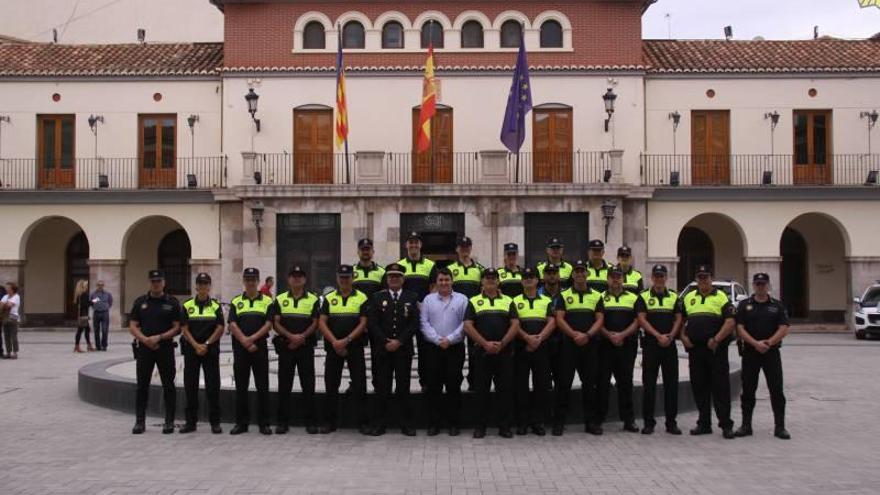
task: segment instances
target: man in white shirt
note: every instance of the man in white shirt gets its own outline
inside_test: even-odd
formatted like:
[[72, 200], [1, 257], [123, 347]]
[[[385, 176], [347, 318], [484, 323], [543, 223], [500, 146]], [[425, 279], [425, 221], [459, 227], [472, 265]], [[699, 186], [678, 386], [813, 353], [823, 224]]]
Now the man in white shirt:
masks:
[[[18, 286], [13, 282], [7, 282], [5, 286], [6, 293], [0, 300], [0, 308], [2, 308], [3, 322], [3, 333], [6, 349], [6, 353], [2, 358], [9, 359], [17, 359], [17, 354], [19, 349], [18, 336], [18, 326], [20, 319], [20, 308], [21, 300], [18, 291]], [[2, 355], [2, 347], [0, 347], [0, 355]]]

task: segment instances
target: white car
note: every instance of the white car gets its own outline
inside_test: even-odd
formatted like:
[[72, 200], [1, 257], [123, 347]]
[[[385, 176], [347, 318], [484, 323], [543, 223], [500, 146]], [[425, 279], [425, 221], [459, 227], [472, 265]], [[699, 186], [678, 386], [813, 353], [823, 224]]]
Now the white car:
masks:
[[[727, 279], [722, 279], [718, 280], [713, 280], [713, 287], [725, 293], [730, 301], [735, 306], [737, 306], [739, 302], [749, 298], [749, 294], [748, 293], [741, 284], [733, 280]], [[697, 286], [696, 282], [690, 282], [680, 294], [682, 298], [689, 292], [695, 290]]]
[[880, 334], [880, 280], [868, 287], [860, 298], [854, 298], [855, 307], [853, 319], [854, 321], [854, 333], [856, 338], [860, 340], [864, 339], [869, 335], [873, 335]]

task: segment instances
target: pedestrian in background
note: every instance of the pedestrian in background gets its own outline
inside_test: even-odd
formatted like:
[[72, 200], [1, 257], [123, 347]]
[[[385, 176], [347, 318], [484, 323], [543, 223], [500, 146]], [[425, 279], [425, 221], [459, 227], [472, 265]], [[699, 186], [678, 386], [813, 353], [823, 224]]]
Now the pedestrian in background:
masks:
[[89, 314], [90, 302], [88, 288], [88, 280], [82, 279], [76, 283], [73, 301], [77, 309], [77, 329], [76, 331], [74, 353], [79, 353], [83, 352], [80, 347], [81, 336], [84, 334], [88, 352], [94, 350], [91, 342], [90, 335]]
[[19, 350], [18, 335], [18, 327], [20, 319], [20, 311], [21, 299], [18, 293], [18, 287], [16, 283], [12, 282], [7, 282], [5, 286], [6, 293], [0, 300], [0, 305], [3, 309], [3, 335], [6, 347], [5, 359], [17, 359], [17, 355]]
[[113, 303], [113, 299], [112, 294], [104, 290], [104, 282], [99, 280], [96, 284], [96, 290], [91, 294], [90, 298], [91, 306], [93, 310], [93, 323], [95, 348], [100, 351], [106, 351], [108, 344], [109, 325], [110, 321], [109, 313]]
[[260, 293], [269, 297], [273, 297], [272, 289], [274, 286], [274, 277], [268, 276], [263, 283], [259, 289]]

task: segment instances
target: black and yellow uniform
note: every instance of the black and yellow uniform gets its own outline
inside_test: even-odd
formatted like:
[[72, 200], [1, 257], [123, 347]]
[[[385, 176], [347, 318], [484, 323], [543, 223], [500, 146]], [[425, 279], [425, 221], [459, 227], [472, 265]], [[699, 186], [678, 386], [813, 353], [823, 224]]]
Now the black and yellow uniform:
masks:
[[[567, 288], [571, 286], [571, 276], [573, 269], [573, 265], [561, 259], [557, 265], [559, 273], [559, 283], [563, 288]], [[552, 262], [550, 260], [546, 260], [538, 263], [537, 268], [539, 275], [539, 280], [544, 281], [544, 268]]]
[[469, 265], [464, 265], [458, 259], [446, 267], [451, 271], [453, 280], [452, 287], [453, 291], [458, 292], [464, 295], [469, 299], [480, 293], [481, 275], [484, 267], [472, 259]]
[[[353, 409], [358, 411], [358, 427], [364, 427], [367, 423], [367, 416], [365, 408], [366, 386], [366, 368], [364, 350], [367, 340], [365, 333], [358, 338], [351, 341], [346, 348], [347, 353], [344, 357], [337, 354], [330, 342], [326, 340], [324, 345], [326, 353], [324, 376], [326, 393], [325, 398], [324, 418], [327, 425], [335, 429], [337, 423], [338, 395], [343, 368], [347, 363], [351, 382], [352, 399], [354, 400]], [[327, 316], [327, 325], [335, 338], [340, 339], [348, 337], [360, 323], [360, 318], [367, 316], [368, 305], [366, 296], [361, 292], [353, 289], [346, 297], [337, 290], [325, 296], [320, 313]]]
[[[556, 331], [552, 332], [549, 338], [545, 344], [547, 348], [549, 369], [551, 382], [550, 391], [554, 390], [557, 383], [561, 377], [563, 335], [561, 331], [557, 329]], [[561, 286], [557, 285], [556, 291], [550, 291], [543, 283], [538, 289], [538, 294], [546, 296], [551, 299], [551, 308], [554, 318], [558, 301], [558, 297], [561, 292]], [[551, 416], [552, 414], [554, 396], [551, 401]]]
[[498, 268], [499, 280], [499, 290], [505, 295], [512, 298], [522, 294], [523, 292], [521, 269], [518, 265], [511, 269], [504, 267]]
[[[474, 355], [474, 386], [477, 396], [474, 422], [477, 427], [485, 429], [487, 420], [489, 417], [490, 389], [494, 380], [496, 392], [496, 411], [498, 415], [500, 429], [510, 428], [511, 417], [513, 370], [513, 345], [508, 345], [497, 354], [487, 354], [481, 346], [473, 347]], [[510, 329], [511, 319], [515, 318], [511, 298], [499, 293], [495, 298], [489, 297], [481, 293], [471, 298], [465, 313], [465, 320], [470, 320], [478, 333], [488, 341], [500, 342]]]
[[430, 287], [436, 281], [436, 267], [433, 261], [422, 256], [419, 260], [412, 260], [406, 257], [397, 262], [405, 268], [403, 289], [416, 293], [420, 303], [430, 291]]
[[623, 271], [623, 288], [626, 290], [638, 295], [644, 290], [644, 285], [642, 273], [631, 266], [629, 269]]
[[[679, 365], [677, 344], [674, 340], [666, 347], [661, 347], [653, 335], [645, 331], [641, 339], [642, 350], [643, 416], [645, 427], [655, 427], [656, 386], [659, 373], [662, 369], [664, 397], [665, 423], [667, 427], [677, 426]], [[668, 289], [659, 293], [650, 288], [640, 293], [641, 301], [638, 309], [639, 313], [644, 313], [647, 320], [653, 328], [662, 334], [672, 333], [676, 317], [680, 312], [677, 292]]]
[[[618, 416], [626, 425], [634, 422], [633, 388], [633, 371], [638, 349], [638, 331], [624, 339], [623, 345], [619, 347], [614, 345], [606, 338], [601, 338], [599, 347], [600, 365], [600, 376], [597, 388], [599, 400], [599, 419], [602, 423], [607, 417], [612, 374], [614, 376], [617, 393]], [[639, 296], [631, 292], [623, 290], [618, 296], [608, 291], [602, 294], [604, 314], [604, 328], [611, 332], [623, 332], [637, 320], [637, 306]]]
[[[596, 424], [598, 417], [596, 390], [599, 363], [598, 350], [598, 342], [593, 338], [584, 346], [578, 346], [568, 335], [562, 335], [561, 362], [558, 379], [555, 384], [555, 396], [554, 426], [558, 428], [565, 424], [569, 406], [572, 383], [576, 371], [581, 383], [581, 397], [585, 424]], [[601, 293], [588, 287], [583, 292], [573, 287], [562, 291], [556, 299], [555, 310], [559, 314], [564, 314], [564, 319], [575, 332], [587, 333], [596, 321], [596, 314], [604, 312]], [[563, 333], [559, 328], [556, 333]]]
[[[246, 426], [250, 423], [248, 395], [251, 372], [257, 391], [257, 424], [262, 427], [269, 427], [269, 364], [267, 338], [262, 338], [256, 341], [257, 350], [252, 352], [244, 348], [238, 340], [233, 337], [232, 342], [234, 362], [234, 374], [236, 393], [236, 424]], [[235, 323], [246, 337], [254, 335], [273, 318], [273, 299], [259, 292], [252, 300], [244, 292], [231, 300], [228, 318], [230, 324]]]
[[[742, 354], [742, 391], [741, 395], [742, 425], [751, 427], [753, 410], [755, 406], [755, 395], [761, 370], [763, 370], [770, 395], [776, 430], [785, 429], [785, 409], [786, 401], [783, 391], [783, 377], [780, 344], [775, 345], [763, 354], [745, 343]], [[754, 295], [748, 299], [739, 303], [736, 316], [737, 324], [742, 325], [751, 337], [759, 341], [770, 339], [780, 327], [789, 325], [787, 310], [779, 300], [771, 298], [763, 302], [756, 301]]]
[[603, 293], [608, 290], [608, 282], [607, 284], [608, 270], [613, 266], [602, 259], [599, 267], [595, 267], [591, 261], [587, 263], [587, 285], [591, 288], [601, 293]]
[[[220, 382], [219, 360], [220, 352], [219, 339], [208, 346], [208, 352], [203, 356], [198, 355], [184, 336], [180, 338], [181, 351], [184, 357], [184, 385], [187, 405], [185, 411], [187, 424], [197, 424], [199, 405], [199, 379], [200, 369], [204, 371], [205, 391], [208, 402], [210, 423], [217, 426], [220, 422], [220, 409], [219, 404]], [[188, 331], [197, 343], [204, 344], [219, 327], [225, 325], [221, 304], [212, 298], [201, 300], [195, 297], [184, 301], [181, 319], [181, 325], [188, 327]]]
[[[136, 373], [137, 381], [136, 404], [136, 423], [144, 424], [151, 379], [154, 365], [158, 370], [162, 385], [165, 408], [165, 423], [170, 424], [174, 422], [176, 404], [175, 377], [176, 372], [173, 339], [160, 341], [158, 349], [154, 350], [142, 344], [138, 344], [136, 350]], [[180, 321], [181, 308], [177, 299], [167, 294], [156, 297], [148, 294], [136, 298], [129, 316], [130, 321], [138, 323], [144, 336], [150, 337], [167, 332], [173, 327], [174, 323]]]
[[[515, 388], [517, 425], [521, 428], [529, 426], [542, 426], [550, 420], [550, 386], [549, 357], [547, 341], [543, 341], [537, 349], [531, 352], [527, 350], [525, 341], [517, 337], [515, 352]], [[529, 335], [539, 335], [548, 322], [548, 318], [553, 317], [553, 301], [549, 297], [536, 294], [536, 298], [530, 298], [523, 294], [513, 298], [513, 316], [519, 320], [520, 328]], [[533, 392], [530, 392], [529, 382], [531, 374]]]
[[381, 289], [385, 272], [384, 268], [374, 262], [369, 266], [365, 267], [357, 263], [353, 265], [353, 287], [364, 294], [369, 299], [375, 293]]
[[699, 411], [698, 427], [707, 430], [711, 428], [711, 406], [713, 403], [721, 429], [733, 428], [730, 412], [731, 404], [729, 378], [728, 346], [731, 341], [730, 337], [718, 342], [714, 351], [708, 347], [708, 343], [721, 329], [726, 319], [735, 318], [735, 309], [723, 292], [713, 288], [708, 295], [703, 296], [697, 288], [681, 298], [680, 306], [685, 322], [684, 332], [693, 344], [692, 348], [688, 350], [689, 371], [693, 395]]
[[[290, 421], [291, 393], [296, 370], [299, 370], [299, 381], [302, 392], [303, 421], [307, 427], [316, 425], [315, 404], [315, 381], [314, 348], [317, 342], [316, 333], [312, 333], [306, 340], [304, 344], [295, 349], [290, 349], [288, 339], [281, 335], [274, 337], [273, 342], [278, 358], [278, 397], [277, 424], [287, 426]], [[298, 298], [288, 291], [277, 296], [274, 303], [274, 314], [280, 317], [280, 323], [284, 329], [293, 334], [302, 334], [311, 326], [315, 325], [318, 316], [319, 298], [314, 294], [305, 290]]]

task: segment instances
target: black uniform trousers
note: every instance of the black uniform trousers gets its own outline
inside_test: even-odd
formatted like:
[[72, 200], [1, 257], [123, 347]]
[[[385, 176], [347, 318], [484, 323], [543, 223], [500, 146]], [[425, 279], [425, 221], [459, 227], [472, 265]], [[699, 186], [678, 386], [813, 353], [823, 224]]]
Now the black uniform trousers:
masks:
[[208, 402], [209, 420], [212, 425], [220, 423], [220, 408], [219, 404], [220, 384], [219, 358], [220, 354], [219, 344], [215, 344], [208, 347], [208, 352], [203, 356], [199, 356], [187, 342], [182, 341], [181, 345], [184, 358], [184, 386], [186, 398], [186, 404], [185, 415], [187, 424], [194, 424], [198, 423], [199, 399], [199, 380], [200, 372], [204, 371], [205, 391]]
[[667, 347], [661, 347], [654, 338], [642, 338], [642, 378], [643, 390], [642, 413], [645, 426], [656, 426], [655, 414], [656, 394], [658, 376], [662, 370], [664, 401], [665, 425], [670, 426], [677, 426], [679, 365], [678, 361], [677, 346], [674, 341]]
[[288, 425], [291, 417], [291, 398], [294, 379], [296, 371], [299, 370], [299, 381], [301, 390], [303, 421], [308, 426], [316, 425], [315, 388], [315, 357], [314, 346], [307, 342], [294, 350], [287, 348], [287, 340], [282, 340], [275, 349], [278, 355], [278, 404], [276, 421], [278, 425]]
[[760, 371], [763, 370], [766, 382], [770, 395], [772, 409], [776, 428], [785, 428], [785, 409], [786, 401], [783, 391], [783, 376], [781, 354], [779, 347], [773, 348], [762, 354], [755, 350], [750, 346], [746, 345], [742, 355], [742, 391], [741, 395], [742, 423], [746, 425], [751, 425], [753, 412], [755, 405], [755, 394], [758, 384]]
[[633, 383], [634, 367], [638, 349], [638, 339], [634, 336], [629, 336], [620, 347], [615, 346], [609, 341], [603, 338], [599, 344], [600, 375], [597, 386], [598, 400], [598, 423], [604, 422], [608, 413], [611, 387], [611, 378], [613, 374], [617, 394], [617, 405], [619, 419], [624, 422], [634, 422]]
[[265, 340], [257, 343], [258, 350], [252, 353], [236, 342], [233, 342], [233, 350], [234, 362], [233, 366], [236, 394], [236, 424], [243, 425], [248, 425], [250, 421], [249, 394], [250, 377], [252, 372], [257, 392], [257, 423], [261, 426], [268, 426], [270, 422], [269, 415], [269, 387], [268, 383], [269, 367], [268, 350]]
[[[429, 426], [440, 428], [445, 418], [449, 427], [459, 427], [461, 406], [461, 386], [463, 378], [463, 366], [465, 358], [465, 343], [452, 344], [445, 350], [431, 343], [426, 343], [419, 355], [420, 361], [424, 360], [426, 371], [427, 398], [429, 409]], [[445, 401], [443, 395], [444, 387], [446, 392]]]
[[335, 427], [337, 423], [337, 411], [339, 407], [339, 390], [343, 368], [347, 363], [351, 382], [351, 397], [354, 402], [351, 407], [358, 412], [358, 426], [364, 426], [368, 423], [365, 400], [366, 394], [366, 367], [364, 349], [359, 343], [347, 345], [347, 356], [339, 356], [332, 347], [327, 350], [324, 373], [325, 389], [324, 419], [327, 425]]
[[411, 349], [401, 348], [394, 352], [380, 352], [373, 348], [372, 355], [372, 372], [375, 390], [373, 426], [384, 428], [387, 422], [387, 412], [389, 399], [394, 385], [395, 397], [398, 404], [398, 415], [401, 427], [410, 427], [412, 423], [412, 407], [410, 401], [411, 372], [413, 355]]
[[167, 341], [160, 343], [158, 350], [153, 350], [142, 344], [137, 344], [136, 355], [136, 375], [137, 379], [136, 398], [136, 422], [141, 423], [145, 422], [145, 417], [149, 394], [151, 379], [154, 367], [157, 367], [162, 385], [165, 410], [165, 423], [173, 423], [175, 416], [176, 401], [175, 380], [176, 369], [173, 344]]
[[[485, 428], [490, 414], [490, 401], [495, 403], [499, 428], [509, 428], [511, 423], [512, 401], [512, 390], [514, 370], [513, 361], [513, 353], [507, 349], [498, 354], [488, 354], [481, 348], [475, 347], [473, 356], [474, 364], [474, 386], [476, 393], [476, 406], [474, 422], [475, 426]], [[490, 392], [493, 381], [495, 386], [496, 400], [491, 401]]]
[[564, 425], [568, 414], [572, 384], [576, 371], [581, 383], [581, 397], [585, 424], [595, 424], [598, 420], [597, 398], [596, 394], [599, 362], [598, 349], [598, 342], [592, 339], [586, 346], [578, 346], [568, 336], [562, 338], [561, 347], [561, 358], [559, 368], [559, 377], [555, 381], [555, 406], [553, 422], [556, 425]]
[[[518, 426], [523, 427], [531, 425], [544, 425], [550, 420], [550, 386], [549, 349], [546, 341], [533, 352], [528, 352], [525, 346], [517, 347], [514, 359], [515, 374], [516, 420]], [[529, 381], [531, 375], [532, 389], [530, 392]]]
[[699, 412], [698, 426], [711, 429], [711, 406], [714, 405], [719, 427], [723, 428], [732, 428], [729, 375], [728, 343], [719, 344], [714, 351], [708, 348], [705, 343], [695, 343], [694, 347], [688, 350], [689, 372], [693, 395]]

